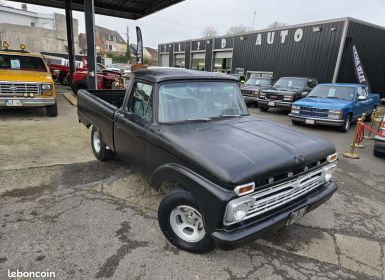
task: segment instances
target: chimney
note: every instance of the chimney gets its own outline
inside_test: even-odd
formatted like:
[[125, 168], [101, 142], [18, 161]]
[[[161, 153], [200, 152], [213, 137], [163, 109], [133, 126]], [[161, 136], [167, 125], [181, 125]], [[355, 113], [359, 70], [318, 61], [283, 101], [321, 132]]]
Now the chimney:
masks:
[[27, 11], [27, 4], [23, 3], [21, 5], [21, 10], [23, 11]]

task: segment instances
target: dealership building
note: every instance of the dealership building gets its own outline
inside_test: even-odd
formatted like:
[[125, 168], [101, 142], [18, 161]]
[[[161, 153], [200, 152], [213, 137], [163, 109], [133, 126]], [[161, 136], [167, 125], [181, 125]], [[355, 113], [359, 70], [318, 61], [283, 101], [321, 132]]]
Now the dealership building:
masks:
[[228, 73], [243, 73], [246, 77], [252, 73], [259, 75], [271, 75], [277, 78], [284, 76], [296, 76], [317, 78], [319, 82], [357, 82], [356, 73], [354, 65], [353, 46], [356, 48], [373, 92], [380, 93], [385, 97], [385, 27], [379, 26], [351, 18], [337, 19], [256, 31], [242, 34], [222, 36], [209, 39], [201, 39], [164, 43], [158, 45], [159, 66], [191, 68], [190, 69]]

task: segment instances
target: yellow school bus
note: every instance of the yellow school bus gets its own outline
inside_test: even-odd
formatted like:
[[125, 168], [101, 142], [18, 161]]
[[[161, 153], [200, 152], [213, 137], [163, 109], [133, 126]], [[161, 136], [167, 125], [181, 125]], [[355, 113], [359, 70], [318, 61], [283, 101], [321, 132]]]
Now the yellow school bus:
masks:
[[20, 45], [20, 50], [11, 50], [6, 42], [4, 42], [0, 54], [0, 109], [6, 107], [45, 107], [48, 116], [52, 117], [56, 117], [58, 113], [56, 98], [56, 94], [55, 85], [48, 67], [42, 55], [38, 54], [33, 54], [26, 51], [23, 44]]

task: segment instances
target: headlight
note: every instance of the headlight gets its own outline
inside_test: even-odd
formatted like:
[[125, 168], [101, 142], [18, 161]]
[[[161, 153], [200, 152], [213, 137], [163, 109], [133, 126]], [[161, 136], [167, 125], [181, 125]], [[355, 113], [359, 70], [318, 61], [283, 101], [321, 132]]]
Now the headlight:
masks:
[[41, 84], [41, 88], [43, 91], [52, 90], [52, 84], [48, 83], [44, 84]]
[[326, 182], [330, 181], [335, 171], [337, 166], [335, 162], [334, 164], [331, 164], [324, 167], [322, 172], [321, 179], [322, 181]]
[[255, 90], [254, 93], [255, 96], [259, 96], [260, 90]]
[[301, 93], [302, 96], [306, 96], [310, 93], [308, 91], [304, 91]]
[[285, 95], [284, 98], [285, 101], [293, 101], [293, 95]]
[[259, 97], [264, 99], [265, 97], [265, 93], [264, 92], [260, 92]]
[[224, 217], [224, 224], [227, 225], [239, 222], [245, 219], [249, 210], [249, 204], [252, 200], [248, 197], [243, 197], [229, 202], [226, 209], [226, 213]]
[[300, 106], [296, 105], [293, 104], [291, 109], [291, 113], [294, 114], [299, 114], [300, 112]]
[[249, 208], [247, 204], [242, 204], [238, 206], [234, 209], [234, 212], [233, 217], [234, 221], [238, 222], [243, 220], [246, 216]]
[[340, 110], [329, 110], [328, 113], [328, 118], [331, 119], [341, 119], [342, 115], [342, 111]]

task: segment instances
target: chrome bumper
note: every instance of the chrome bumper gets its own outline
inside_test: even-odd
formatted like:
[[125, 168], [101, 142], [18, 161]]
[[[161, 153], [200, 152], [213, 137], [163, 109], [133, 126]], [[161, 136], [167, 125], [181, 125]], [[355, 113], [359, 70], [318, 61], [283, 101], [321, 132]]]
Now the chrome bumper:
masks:
[[[291, 109], [293, 102], [280, 101], [269, 99], [262, 99], [258, 98], [257, 100], [259, 105], [265, 105], [274, 108], [274, 107], [279, 108]], [[274, 106], [270, 106], [269, 104], [270, 102], [274, 102]]]
[[[53, 105], [57, 102], [55, 97], [35, 97], [31, 98], [19, 97], [0, 97], [0, 107], [29, 107], [42, 107], [46, 106]], [[19, 100], [19, 104], [15, 105], [10, 105], [9, 100], [15, 100], [15, 101]]]
[[306, 120], [314, 120], [315, 122], [315, 124], [327, 125], [334, 126], [341, 126], [344, 124], [344, 120], [325, 119], [321, 118], [312, 117], [308, 117], [299, 115], [295, 115], [290, 113], [289, 115], [290, 119], [300, 122], [306, 123]]

